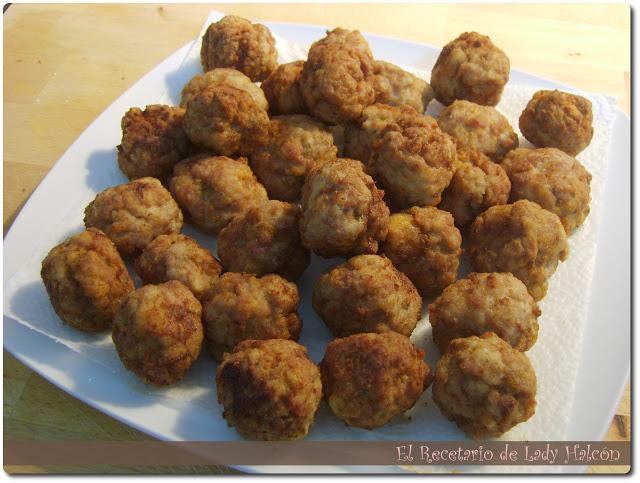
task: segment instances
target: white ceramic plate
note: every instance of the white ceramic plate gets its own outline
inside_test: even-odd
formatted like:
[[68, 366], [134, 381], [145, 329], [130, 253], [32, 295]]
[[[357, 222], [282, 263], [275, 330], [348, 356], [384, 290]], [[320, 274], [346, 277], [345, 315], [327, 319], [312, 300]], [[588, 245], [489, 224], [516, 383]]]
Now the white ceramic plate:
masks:
[[[627, 117], [619, 110], [615, 118], [606, 189], [588, 322], [585, 329], [581, 365], [575, 387], [575, 405], [566, 440], [598, 440], [602, 438], [614, 412], [628, 375], [630, 356], [630, 263], [630, 125]], [[130, 107], [155, 103], [168, 91], [175, 97], [192, 73], [181, 64], [193, 43], [180, 49], [141, 79], [96, 119], [63, 155], [32, 195], [13, 224], [4, 241], [4, 279], [5, 283], [28, 264], [39, 263], [42, 238], [51, 238], [51, 247], [69, 235], [59, 229], [60, 214], [72, 212], [76, 216], [97, 191], [126, 180], [116, 167], [114, 147], [120, 140], [120, 117]], [[79, 350], [74, 350], [4, 315], [4, 347], [17, 358], [56, 385], [79, 399], [113, 417], [157, 438], [167, 440], [223, 440], [239, 438], [211, 408], [211, 404], [182, 399], [174, 394], [147, 388], [123, 370], [97, 362]], [[366, 35], [376, 56], [406, 66], [424, 67], [433, 65], [440, 48], [371, 35]], [[324, 34], [325, 28], [290, 24], [267, 23], [274, 33], [287, 40], [306, 45]], [[265, 466], [242, 469], [263, 472], [385, 472], [404, 471], [397, 467], [295, 467]], [[330, 421], [333, 426], [314, 435], [319, 439], [372, 439], [381, 433], [385, 439], [393, 439], [393, 432], [376, 433], [342, 428], [323, 408], [319, 416]], [[560, 84], [512, 69], [511, 82], [543, 88], [569, 89]], [[213, 362], [201, 359], [191, 371], [188, 384], [213, 384]], [[315, 258], [301, 283], [301, 292], [308, 293], [314, 280], [331, 262]], [[43, 287], [26, 287], [22, 298], [28, 306], [31, 297], [46, 297]], [[311, 334], [326, 341], [330, 335], [319, 323]], [[312, 359], [320, 360], [325, 342], [311, 348]], [[302, 309], [303, 321], [317, 319], [308, 305]], [[90, 336], [73, 334], [79, 344], [91, 342]], [[577, 468], [565, 467], [557, 471], [575, 472]], [[16, 301], [5, 299], [5, 309]], [[210, 240], [197, 237], [212, 246]]]

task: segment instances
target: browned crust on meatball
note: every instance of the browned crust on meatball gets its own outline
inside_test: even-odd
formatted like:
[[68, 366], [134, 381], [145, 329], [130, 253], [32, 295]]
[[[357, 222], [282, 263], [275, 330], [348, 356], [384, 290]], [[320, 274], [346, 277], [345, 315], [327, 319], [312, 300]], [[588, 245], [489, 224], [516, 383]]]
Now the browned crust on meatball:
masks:
[[357, 333], [394, 331], [407, 336], [411, 335], [421, 315], [422, 301], [418, 292], [409, 279], [393, 265], [388, 258], [376, 255], [360, 255], [332, 268], [319, 278], [314, 288], [312, 302], [314, 308], [329, 328], [334, 336], [341, 337]]
[[120, 304], [134, 289], [134, 284], [115, 246], [103, 232], [94, 228], [90, 228], [85, 231], [69, 238], [49, 251], [42, 263], [41, 276], [51, 303], [57, 315], [66, 323], [74, 328], [85, 331], [99, 331], [111, 327], [113, 316]]
[[267, 78], [262, 82], [261, 87], [269, 103], [270, 112], [273, 114], [304, 114], [308, 111], [303, 98], [299, 82], [304, 62], [303, 60], [300, 60], [279, 65], [275, 71]]
[[125, 367], [136, 374], [146, 383], [157, 386], [164, 386], [176, 383], [183, 378], [189, 368], [199, 355], [203, 340], [202, 309], [200, 304], [188, 288], [178, 281], [170, 281], [159, 285], [146, 285], [133, 292], [120, 307], [115, 316], [112, 337], [119, 356]]
[[309, 433], [322, 397], [322, 387], [319, 369], [309, 358], [305, 347], [292, 341], [273, 339], [271, 340], [248, 340], [239, 344], [232, 353], [227, 353], [217, 370], [216, 383], [218, 401], [224, 408], [223, 416], [230, 426], [234, 427], [245, 438], [257, 440], [295, 440], [303, 438]]
[[103, 231], [113, 242], [123, 257], [136, 256], [156, 237], [163, 234], [179, 233], [183, 225], [183, 215], [170, 193], [163, 187], [157, 178], [145, 177], [124, 184], [109, 188], [100, 193], [96, 197], [85, 209], [84, 223], [87, 228], [94, 227]]
[[301, 214], [300, 209], [297, 205], [274, 200], [270, 200], [250, 209], [234, 218], [220, 233], [217, 240], [217, 252], [226, 270], [234, 272], [244, 272], [261, 276], [270, 273], [275, 273], [291, 281], [298, 280], [309, 264], [310, 252], [302, 246], [298, 227]]
[[493, 332], [519, 351], [528, 351], [537, 340], [538, 328], [537, 318], [541, 315], [541, 311], [523, 283], [510, 273], [471, 273], [466, 277], [445, 288], [441, 295], [429, 307], [429, 321], [432, 327], [433, 340], [442, 353], [451, 340], [475, 335], [479, 336], [487, 332]]
[[203, 90], [211, 86], [216, 87], [222, 85], [227, 85], [245, 91], [249, 94], [259, 107], [266, 111], [269, 109], [269, 105], [262, 89], [252, 82], [250, 78], [238, 70], [230, 68], [217, 68], [201, 74], [196, 75], [182, 88], [180, 106], [185, 108], [190, 100], [197, 94]]
[[390, 218], [388, 235], [381, 245], [381, 252], [388, 257], [399, 270], [407, 275], [423, 296], [428, 297], [439, 295], [442, 290], [456, 280], [460, 261], [462, 237], [459, 231], [454, 225], [454, 220], [450, 213], [431, 207], [422, 208], [414, 207], [405, 212], [393, 214]]
[[357, 334], [330, 342], [320, 366], [324, 397], [327, 403], [336, 416], [352, 426], [370, 429], [382, 426], [412, 407], [426, 388], [430, 385], [432, 377], [430, 366], [423, 361], [424, 353], [416, 348], [407, 337], [393, 332], [386, 332], [381, 334], [371, 333]]
[[429, 103], [434, 97], [434, 92], [430, 85], [424, 80], [391, 63], [377, 60], [374, 63], [374, 74], [373, 83], [376, 96], [375, 102], [399, 107], [404, 106], [411, 107], [419, 113], [424, 113]]
[[202, 39], [200, 56], [202, 65], [205, 72], [215, 68], [224, 67], [234, 68], [245, 74], [253, 81], [261, 81], [270, 75], [277, 66], [277, 52], [275, 46], [275, 40], [266, 26], [232, 15], [227, 15], [219, 21], [209, 25]]
[[443, 414], [450, 420], [454, 422], [470, 436], [476, 439], [500, 436], [516, 425], [529, 419], [535, 413], [537, 384], [534, 369], [526, 355], [512, 347], [493, 333], [489, 332], [479, 337], [475, 336], [452, 340], [446, 352], [437, 364], [433, 388], [433, 398]]
[[489, 37], [473, 32], [466, 32], [444, 46], [432, 70], [431, 81], [431, 86], [434, 90], [436, 99], [443, 104], [448, 105], [457, 99], [465, 99], [479, 104], [494, 106], [498, 104], [504, 87], [509, 78], [510, 62], [506, 54], [492, 43]]
[[542, 90], [535, 93], [520, 116], [519, 123], [520, 130], [527, 140], [538, 147], [554, 147], [574, 156], [583, 150], [590, 144], [593, 134], [593, 118], [591, 101], [581, 96], [559, 91]]

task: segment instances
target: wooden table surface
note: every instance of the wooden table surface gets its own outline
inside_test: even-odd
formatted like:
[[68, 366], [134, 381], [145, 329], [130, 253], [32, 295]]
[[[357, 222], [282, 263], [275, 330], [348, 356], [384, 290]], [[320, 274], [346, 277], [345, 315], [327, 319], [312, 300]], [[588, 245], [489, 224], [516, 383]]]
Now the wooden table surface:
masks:
[[[3, 225], [5, 234], [26, 199], [65, 150], [100, 113], [150, 69], [196, 36], [210, 8], [254, 19], [338, 26], [441, 46], [464, 30], [476, 30], [489, 36], [510, 56], [511, 66], [586, 90], [616, 96], [621, 108], [628, 113], [630, 102], [630, 9], [628, 5], [600, 4], [545, 5], [527, 4], [359, 5], [355, 7], [343, 4], [273, 5], [258, 4], [180, 5], [59, 5], [13, 4], [4, 14], [4, 202]], [[149, 439], [148, 437], [96, 411], [51, 385], [5, 352], [3, 379], [4, 401], [4, 438], [14, 440], [44, 439], [107, 440]], [[630, 403], [628, 386], [605, 439], [610, 440], [630, 440]], [[104, 467], [91, 469], [96, 472], [231, 472], [223, 467], [142, 468]], [[5, 469], [16, 472], [87, 471], [76, 468], [13, 467]], [[622, 472], [629, 467], [590, 467], [589, 472]]]

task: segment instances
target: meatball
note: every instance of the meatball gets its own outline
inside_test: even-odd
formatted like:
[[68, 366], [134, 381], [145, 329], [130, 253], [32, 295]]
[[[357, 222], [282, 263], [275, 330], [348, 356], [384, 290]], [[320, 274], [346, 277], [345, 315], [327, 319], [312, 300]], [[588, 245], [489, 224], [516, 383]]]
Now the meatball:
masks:
[[591, 101], [581, 96], [559, 91], [542, 90], [535, 93], [520, 116], [519, 126], [524, 137], [537, 147], [554, 147], [574, 156], [583, 150], [590, 144], [593, 134], [593, 118]]
[[411, 408], [432, 381], [431, 367], [423, 361], [424, 353], [416, 348], [407, 337], [393, 332], [386, 332], [381, 334], [373, 333], [358, 334], [334, 340], [328, 344], [325, 355], [320, 364], [324, 397], [334, 414], [348, 425], [368, 429], [379, 427]]
[[216, 87], [216, 86], [225, 85], [247, 92], [261, 109], [268, 111], [269, 105], [262, 89], [252, 82], [250, 78], [238, 70], [229, 68], [217, 68], [195, 76], [182, 88], [180, 106], [186, 108], [189, 101], [195, 97], [198, 93], [211, 86]]
[[271, 340], [248, 340], [239, 344], [232, 353], [227, 353], [217, 370], [216, 381], [218, 402], [224, 407], [223, 415], [227, 422], [246, 438], [257, 440], [294, 440], [303, 438], [307, 435], [312, 425], [322, 397], [322, 385], [319, 369], [309, 358], [305, 347], [292, 341], [273, 339]]
[[220, 264], [209, 251], [204, 248], [191, 238], [181, 234], [174, 234], [170, 235], [161, 235], [148, 244], [142, 253], [135, 261], [135, 269], [144, 284], [158, 284], [173, 280], [179, 281], [192, 291], [195, 296], [200, 299], [222, 272], [222, 268]]
[[479, 337], [474, 336], [452, 340], [446, 352], [437, 364], [433, 386], [433, 398], [443, 414], [473, 438], [498, 437], [516, 425], [527, 420], [534, 414], [536, 405], [536, 377], [534, 369], [526, 355], [512, 347], [493, 333], [489, 332]]
[[381, 252], [388, 257], [399, 270], [406, 274], [423, 296], [428, 297], [439, 295], [442, 290], [456, 280], [460, 260], [462, 239], [459, 231], [454, 225], [454, 220], [450, 213], [431, 207], [422, 208], [414, 207], [404, 212], [393, 214], [390, 218], [388, 236], [381, 245]]
[[179, 233], [183, 225], [183, 215], [170, 193], [163, 187], [158, 179], [149, 177], [144, 177], [125, 184], [109, 188], [100, 193], [96, 197], [84, 210], [84, 223], [87, 228], [94, 227], [103, 231], [113, 242], [123, 257], [136, 256], [156, 237], [163, 234]]
[[439, 208], [452, 213], [456, 225], [460, 227], [466, 226], [474, 220], [476, 216], [492, 206], [508, 203], [511, 187], [511, 183], [504, 169], [499, 165], [489, 160], [484, 154], [472, 149], [458, 148], [457, 153], [458, 166], [449, 185], [443, 193]]
[[553, 213], [542, 208], [536, 203], [526, 200], [521, 200], [512, 204], [495, 206], [490, 208], [475, 219], [470, 228], [468, 251], [473, 269], [479, 272], [510, 272], [526, 284], [529, 292], [536, 301], [543, 298], [547, 290], [547, 280], [555, 271], [559, 262], [566, 260], [569, 254], [569, 249], [565, 232], [559, 218]]
[[210, 353], [219, 362], [225, 352], [230, 352], [241, 341], [252, 339], [288, 339], [297, 340], [301, 331], [302, 323], [297, 311], [299, 297], [296, 285], [275, 274], [266, 275], [260, 278], [244, 273], [227, 272], [215, 281], [203, 299], [203, 319], [207, 344]]
[[592, 176], [579, 161], [559, 149], [551, 148], [527, 149], [523, 148], [511, 152], [505, 159], [502, 166], [511, 180], [511, 201], [526, 199], [536, 202], [542, 207], [558, 215], [567, 234], [570, 235], [584, 222], [590, 211], [590, 184]]
[[473, 32], [466, 32], [444, 46], [432, 70], [431, 79], [431, 86], [434, 90], [436, 99], [444, 105], [448, 105], [457, 99], [465, 99], [483, 105], [495, 106], [499, 102], [503, 89], [509, 78], [510, 62], [506, 54], [492, 43], [489, 37]]
[[339, 159], [314, 168], [307, 178], [302, 191], [302, 216], [300, 222], [300, 232], [303, 245], [324, 258], [377, 252], [379, 241], [385, 238], [388, 226], [389, 210], [383, 200], [384, 191], [378, 190], [372, 178], [364, 173], [362, 165], [359, 161], [344, 158]]
[[419, 113], [424, 113], [429, 103], [434, 97], [433, 89], [426, 81], [414, 75], [391, 63], [380, 61], [374, 61], [374, 75], [373, 83], [376, 95], [375, 102], [396, 106], [406, 106], [411, 107]]
[[474, 149], [489, 157], [493, 161], [500, 162], [509, 151], [518, 147], [518, 137], [505, 117], [493, 107], [480, 105], [464, 100], [456, 100], [442, 112], [438, 118], [438, 124], [441, 129], [452, 137], [459, 148], [467, 148]]
[[302, 246], [298, 228], [301, 212], [297, 205], [274, 200], [270, 200], [265, 203], [252, 208], [237, 216], [220, 232], [217, 242], [217, 251], [224, 267], [229, 271], [255, 274], [259, 276], [274, 273], [292, 281], [298, 280], [308, 266], [310, 258], [309, 251]]
[[470, 273], [467, 278], [458, 281], [444, 289], [443, 293], [429, 307], [429, 321], [432, 327], [433, 340], [441, 352], [445, 352], [448, 344], [451, 340], [475, 335], [479, 336], [487, 332], [493, 332], [519, 351], [525, 351], [531, 348], [537, 339], [538, 329], [537, 318], [541, 315], [541, 311], [523, 283], [510, 273]]
[[114, 314], [121, 303], [134, 289], [134, 284], [115, 246], [103, 232], [94, 228], [90, 228], [85, 231], [69, 238], [52, 249], [42, 262], [41, 276], [54, 310], [61, 319], [73, 328], [86, 331], [99, 331], [111, 327]]
[[184, 160], [177, 165], [169, 182], [170, 190], [180, 205], [189, 215], [195, 226], [209, 234], [216, 234], [230, 222], [233, 217], [267, 200], [267, 194], [264, 188], [256, 179], [245, 158], [234, 159], [223, 156], [213, 156], [201, 155]]
[[124, 366], [149, 384], [157, 386], [166, 386], [177, 382], [183, 378], [189, 368], [199, 355], [203, 340], [202, 309], [200, 304], [188, 288], [178, 281], [171, 281], [158, 285], [145, 285], [129, 295], [115, 314], [112, 337], [118, 354]]
[[117, 146], [117, 159], [119, 167], [130, 180], [146, 177], [153, 177], [163, 180], [170, 174], [174, 165], [189, 154], [192, 145], [184, 132], [182, 126], [185, 110], [180, 108], [162, 105], [150, 105], [143, 110], [136, 108], [129, 109], [122, 119], [121, 124], [123, 134], [121, 144]]
[[331, 132], [322, 122], [305, 115], [274, 116], [269, 127], [269, 140], [266, 146], [258, 149], [250, 158], [251, 165], [258, 179], [265, 187], [270, 197], [276, 199], [284, 201], [294, 201], [299, 200], [303, 183], [307, 174], [313, 166], [320, 165], [336, 159], [337, 149]]
[[277, 68], [277, 52], [275, 46], [275, 40], [267, 27], [233, 15], [227, 15], [219, 21], [209, 25], [202, 39], [200, 56], [204, 72], [217, 68], [224, 67], [234, 68], [246, 75], [254, 82], [264, 80]]
[[407, 277], [393, 266], [389, 259], [376, 255], [359, 255], [333, 267], [319, 278], [313, 290], [312, 305], [336, 338], [363, 332], [380, 332], [394, 331], [409, 337], [421, 316], [422, 301], [416, 289]]
[[302, 69], [305, 61], [299, 60], [292, 62], [279, 65], [277, 69], [267, 78], [262, 82], [261, 87], [269, 103], [270, 110], [274, 114], [303, 114], [307, 112], [307, 108], [302, 95], [299, 82]]
[[394, 209], [401, 210], [416, 206], [435, 206], [440, 202], [442, 193], [449, 184], [455, 170], [456, 158], [456, 149], [452, 138], [438, 127], [436, 120], [429, 116], [417, 114], [411, 118], [402, 119], [385, 127], [375, 139], [373, 153], [370, 164], [370, 168], [384, 189]]

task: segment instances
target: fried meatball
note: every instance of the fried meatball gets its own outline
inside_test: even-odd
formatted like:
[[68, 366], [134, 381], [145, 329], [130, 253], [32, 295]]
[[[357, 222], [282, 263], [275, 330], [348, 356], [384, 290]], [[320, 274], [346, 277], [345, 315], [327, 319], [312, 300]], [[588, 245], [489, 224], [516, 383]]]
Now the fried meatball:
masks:
[[210, 24], [203, 36], [200, 55], [202, 67], [205, 72], [216, 68], [225, 67], [234, 68], [248, 76], [253, 82], [265, 80], [277, 67], [277, 52], [275, 46], [275, 40], [267, 27], [233, 15], [226, 15], [220, 21]]
[[149, 105], [143, 110], [134, 107], [128, 110], [121, 121], [122, 133], [122, 139], [121, 144], [117, 146], [117, 159], [119, 167], [130, 180], [146, 177], [153, 177], [163, 180], [170, 174], [174, 165], [189, 154], [192, 145], [184, 132], [182, 126], [185, 110], [180, 108], [162, 105]]
[[294, 201], [299, 200], [303, 183], [307, 174], [313, 166], [320, 165], [336, 159], [337, 149], [331, 131], [320, 121], [305, 115], [275, 116], [271, 121], [269, 128], [269, 140], [267, 145], [256, 150], [250, 157], [251, 166], [260, 182], [265, 186], [270, 197], [276, 199], [284, 201]]
[[179, 233], [183, 225], [183, 215], [170, 193], [163, 187], [157, 178], [145, 177], [124, 184], [109, 188], [100, 193], [96, 197], [84, 210], [84, 223], [87, 228], [94, 227], [103, 231], [113, 242], [123, 257], [136, 256], [156, 237], [163, 234]]
[[438, 118], [438, 125], [445, 132], [451, 135], [458, 147], [474, 149], [489, 157], [493, 161], [500, 162], [509, 151], [518, 147], [518, 137], [505, 117], [493, 107], [480, 105], [464, 100], [456, 100], [442, 112]]
[[375, 102], [399, 107], [404, 106], [412, 107], [419, 113], [424, 113], [429, 103], [434, 97], [433, 89], [426, 81], [414, 75], [391, 63], [378, 60], [374, 62], [374, 74], [373, 84], [376, 95]]
[[259, 183], [248, 165], [246, 158], [233, 159], [223, 156], [213, 156], [201, 155], [184, 160], [177, 165], [169, 182], [170, 190], [181, 207], [188, 213], [193, 224], [206, 233], [215, 235], [230, 222], [233, 217], [267, 200], [267, 193], [263, 186]]
[[377, 188], [372, 178], [364, 173], [362, 164], [355, 160], [344, 158], [338, 159], [316, 167], [309, 174], [302, 190], [302, 216], [300, 222], [300, 232], [303, 245], [324, 258], [377, 252], [379, 240], [385, 239], [388, 225], [389, 211], [383, 199], [384, 192]]
[[302, 326], [302, 322], [297, 312], [299, 297], [296, 285], [273, 273], [259, 278], [250, 274], [227, 272], [217, 279], [203, 298], [203, 318], [207, 346], [212, 356], [218, 361], [222, 360], [223, 353], [230, 352], [241, 341], [252, 339], [298, 339]]
[[536, 202], [542, 207], [558, 215], [567, 234], [570, 235], [584, 222], [590, 211], [590, 184], [592, 176], [577, 159], [556, 148], [548, 148], [530, 149], [522, 148], [511, 152], [505, 159], [502, 166], [511, 180], [511, 201], [526, 199]]
[[239, 344], [232, 353], [227, 353], [217, 370], [216, 381], [218, 402], [224, 407], [223, 416], [230, 426], [234, 427], [245, 438], [257, 440], [296, 440], [305, 437], [309, 432], [322, 397], [322, 385], [319, 369], [309, 358], [305, 347], [289, 340], [270, 339], [272, 340], [248, 340]]
[[393, 266], [389, 259], [376, 255], [359, 255], [333, 267], [319, 278], [314, 288], [312, 302], [314, 308], [329, 328], [334, 336], [341, 337], [357, 333], [394, 331], [409, 337], [421, 316], [422, 301], [416, 289], [407, 277]]
[[423, 360], [424, 353], [416, 348], [407, 337], [393, 332], [379, 333], [364, 333], [334, 340], [328, 344], [325, 355], [320, 364], [324, 398], [335, 415], [349, 425], [367, 429], [379, 427], [411, 408], [432, 381], [431, 367]]
[[479, 336], [487, 332], [493, 332], [519, 351], [528, 351], [537, 340], [538, 326], [537, 318], [541, 315], [541, 311], [523, 283], [510, 273], [471, 273], [464, 279], [459, 280], [445, 288], [441, 295], [429, 307], [429, 321], [432, 327], [433, 340], [441, 352], [445, 352], [448, 344], [451, 340], [475, 335]]
[[499, 102], [503, 89], [509, 78], [510, 62], [506, 54], [492, 43], [489, 37], [473, 32], [466, 32], [444, 46], [432, 70], [431, 79], [431, 86], [434, 90], [436, 99], [444, 105], [448, 105], [457, 99], [465, 99], [483, 105], [495, 106]]
[[462, 237], [455, 225], [451, 214], [433, 207], [414, 207], [404, 212], [393, 214], [390, 218], [388, 235], [381, 245], [381, 252], [388, 257], [399, 270], [407, 275], [423, 296], [428, 297], [439, 295], [442, 290], [456, 280], [460, 261]]
[[265, 203], [252, 208], [237, 216], [220, 232], [217, 242], [217, 251], [224, 267], [227, 271], [251, 273], [260, 276], [270, 273], [274, 273], [292, 281], [298, 280], [309, 264], [310, 252], [302, 246], [299, 231], [300, 208], [296, 205], [274, 200], [270, 200]]
[[508, 203], [511, 184], [509, 178], [504, 170], [500, 165], [493, 162], [483, 154], [473, 149], [457, 148], [457, 155], [458, 166], [449, 185], [443, 193], [441, 202], [438, 207], [452, 214], [456, 225], [460, 227], [466, 226], [474, 220], [476, 216], [492, 206]]
[[187, 103], [200, 92], [208, 87], [224, 85], [230, 86], [248, 93], [259, 107], [266, 111], [269, 109], [269, 104], [262, 89], [252, 82], [250, 78], [238, 70], [229, 68], [217, 68], [195, 76], [182, 88], [180, 106], [186, 109]]
[[490, 208], [476, 218], [470, 227], [468, 251], [473, 269], [479, 272], [510, 272], [525, 283], [530, 293], [536, 301], [543, 298], [547, 290], [547, 280], [555, 271], [559, 262], [566, 260], [569, 254], [569, 249], [565, 232], [558, 216], [535, 203], [527, 200], [521, 200], [512, 204], [495, 206]]
[[593, 134], [593, 118], [591, 101], [581, 96], [559, 91], [541, 90], [534, 94], [519, 118], [519, 126], [524, 137], [537, 147], [554, 147], [574, 156], [583, 150], [590, 144]]
[[192, 291], [195, 296], [200, 299], [222, 272], [222, 267], [212, 254], [190, 237], [180, 234], [161, 235], [148, 244], [142, 253], [135, 261], [135, 269], [144, 284], [158, 284], [172, 280], [179, 281]]
[[248, 92], [228, 85], [208, 86], [193, 96], [187, 103], [183, 126], [184, 130], [193, 143], [203, 148], [208, 149], [225, 156], [231, 156], [237, 153], [247, 155], [251, 153], [257, 148], [266, 144], [268, 140], [268, 132], [269, 120], [266, 110], [261, 107]]
[[443, 414], [473, 438], [498, 437], [516, 425], [529, 419], [535, 413], [537, 384], [534, 369], [526, 355], [512, 347], [493, 333], [489, 332], [479, 337], [474, 336], [452, 340], [446, 352], [437, 364], [433, 386], [433, 398]]
[[119, 308], [114, 318], [112, 338], [119, 356], [124, 366], [149, 384], [157, 386], [166, 386], [177, 382], [183, 378], [189, 368], [199, 355], [203, 339], [202, 310], [201, 305], [189, 289], [180, 282], [174, 280], [158, 285], [146, 285], [138, 289], [129, 296]]
[[121, 303], [134, 289], [134, 284], [115, 246], [103, 232], [94, 228], [90, 228], [85, 231], [69, 238], [49, 251], [42, 263], [41, 276], [51, 303], [56, 313], [62, 320], [73, 328], [85, 331], [99, 331], [111, 327], [114, 314]]
[[[373, 86], [374, 69], [372, 56], [367, 44], [357, 31], [353, 32], [343, 31], [347, 33], [329, 33], [326, 38], [315, 43], [311, 47], [300, 76], [300, 87], [304, 101], [311, 113], [326, 122], [333, 124], [343, 124], [357, 119], [365, 107], [373, 103], [375, 99], [375, 92]], [[362, 38], [363, 44], [358, 38]]]
[[277, 69], [267, 78], [262, 82], [261, 87], [268, 101], [271, 113], [284, 115], [289, 114], [303, 114], [307, 112], [307, 108], [302, 95], [299, 82], [302, 69], [305, 61], [299, 60], [292, 62], [279, 65]]

